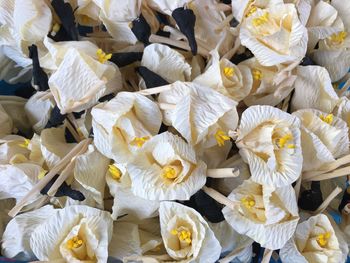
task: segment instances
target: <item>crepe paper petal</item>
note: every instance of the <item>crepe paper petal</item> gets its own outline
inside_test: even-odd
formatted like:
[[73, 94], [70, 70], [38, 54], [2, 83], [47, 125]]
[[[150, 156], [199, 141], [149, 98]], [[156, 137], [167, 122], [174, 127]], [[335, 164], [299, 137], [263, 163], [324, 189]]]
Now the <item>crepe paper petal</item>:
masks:
[[276, 187], [280, 187], [290, 184], [298, 179], [301, 173], [303, 157], [301, 148], [300, 127], [300, 122], [298, 118], [271, 106], [252, 106], [243, 112], [238, 130], [238, 136], [236, 144], [240, 150], [240, 154], [245, 162], [249, 165], [253, 181], [264, 184]]
[[141, 66], [136, 69], [145, 82], [145, 84], [148, 89], [151, 88], [162, 86], [169, 84], [167, 81], [160, 76], [154, 72], [150, 70], [146, 67]]
[[339, 16], [344, 24], [345, 29], [346, 28], [350, 28], [349, 10], [350, 6], [348, 2], [344, 2], [340, 0], [333, 0], [331, 4], [337, 11]]
[[[325, 68], [318, 66], [305, 66], [303, 67], [297, 67], [297, 78], [294, 83], [294, 94], [291, 101], [292, 112], [293, 111], [310, 108], [319, 110], [325, 112], [332, 112], [337, 103], [339, 99], [338, 95], [335, 92], [332, 85], [331, 80], [327, 71]], [[312, 80], [309, 76], [313, 76]]]
[[123, 67], [133, 63], [137, 61], [141, 61], [143, 54], [143, 52], [120, 52], [116, 53], [113, 53], [111, 58], [110, 61], [114, 63], [119, 67]]
[[304, 210], [311, 211], [316, 211], [318, 207], [322, 204], [323, 200], [322, 193], [319, 181], [312, 181], [311, 184], [311, 188], [312, 189], [301, 192], [298, 202], [299, 207]]
[[[271, 66], [283, 63], [291, 63], [299, 61], [305, 56], [307, 45], [307, 31], [300, 21], [294, 4], [277, 4], [275, 5], [271, 5], [265, 9], [259, 9], [242, 22], [242, 26], [240, 32], [240, 39], [242, 44], [251, 50], [261, 64], [265, 66]], [[287, 18], [289, 22], [284, 23], [283, 21], [287, 21]]]
[[313, 261], [324, 262], [328, 261], [341, 262], [345, 262], [347, 256], [348, 250], [347, 246], [341, 245], [341, 241], [343, 241], [342, 234], [337, 228], [336, 224], [324, 214], [321, 214], [309, 217], [308, 219], [297, 226], [295, 235], [280, 251], [280, 257], [283, 262], [309, 262]]
[[325, 68], [328, 72], [333, 83], [334, 82], [340, 80], [347, 73], [350, 66], [349, 58], [350, 56], [350, 51], [346, 50], [341, 50], [337, 49], [339, 50], [316, 50], [311, 53], [311, 58], [319, 65]]
[[196, 17], [191, 9], [186, 9], [182, 7], [179, 7], [172, 11], [172, 16], [176, 22], [181, 32], [185, 35], [187, 39], [193, 55], [197, 55], [197, 42], [196, 42], [194, 29], [195, 27]]
[[56, 13], [60, 19], [65, 30], [67, 32], [71, 39], [69, 40], [78, 41], [79, 39], [79, 35], [77, 27], [75, 22], [75, 18], [72, 6], [71, 7], [70, 3], [66, 3], [62, 0], [52, 0], [51, 4]]
[[0, 163], [3, 164], [8, 164], [12, 162], [10, 161], [17, 158], [15, 157], [23, 157], [20, 159], [23, 159], [27, 161], [29, 160], [30, 151], [29, 147], [31, 142], [27, 139], [21, 136], [15, 135], [8, 135], [3, 137], [2, 137], [0, 141]]
[[145, 67], [164, 78], [167, 82], [172, 83], [178, 80], [183, 81], [189, 81], [191, 77], [191, 67], [186, 61], [183, 55], [167, 46], [160, 44], [151, 44], [144, 49], [143, 58], [142, 56], [141, 66]]
[[139, 17], [132, 21], [132, 25], [131, 30], [139, 41], [143, 43], [145, 46], [149, 45], [149, 38], [151, 34], [151, 29], [145, 18], [144, 18], [142, 14]]
[[[346, 123], [341, 119], [317, 110], [307, 109], [309, 110], [300, 110], [292, 114], [296, 116], [301, 120], [302, 126], [302, 135], [301, 137], [303, 148], [304, 163], [303, 168], [304, 171], [318, 169], [327, 162], [332, 162], [337, 158], [349, 152], [348, 144], [349, 146], [348, 128]], [[325, 119], [327, 115], [330, 119]]]
[[1, 105], [0, 103], [0, 136], [3, 137], [3, 136], [11, 133], [13, 129], [13, 123], [11, 118], [10, 117]]
[[165, 247], [169, 256], [176, 260], [182, 260], [186, 262], [194, 261], [199, 262], [206, 261], [211, 262], [215, 262], [220, 256], [221, 247], [213, 232], [207, 223], [198, 212], [190, 208], [175, 202], [162, 201], [160, 205], [159, 213], [161, 229], [161, 233]]
[[106, 177], [106, 181], [109, 188], [111, 194], [114, 198], [112, 210], [112, 218], [116, 220], [118, 216], [121, 216], [127, 214], [135, 217], [139, 219], [149, 218], [156, 216], [159, 208], [159, 201], [153, 201], [144, 199], [137, 196], [133, 194], [132, 189], [132, 183], [126, 169], [125, 165], [119, 164], [115, 164], [111, 167], [117, 168], [120, 173], [120, 179], [115, 178], [110, 172], [107, 172]]
[[74, 170], [74, 178], [85, 190], [91, 194], [93, 198], [100, 207], [103, 208], [103, 203], [105, 187], [106, 183], [104, 179], [110, 160], [102, 155], [97, 150], [94, 145], [89, 145], [88, 151], [83, 154], [76, 157], [75, 165]]
[[77, 23], [84, 26], [98, 26], [100, 23], [99, 19], [100, 7], [95, 2], [91, 0], [87, 1], [83, 0], [78, 0], [76, 4], [78, 6], [72, 6], [74, 10], [74, 13]]
[[73, 149], [76, 144], [74, 143], [66, 143], [65, 136], [65, 130], [63, 126], [59, 128], [54, 128], [46, 129], [42, 130], [40, 139], [41, 145], [41, 151], [47, 165], [50, 169], [58, 163], [63, 157], [67, 155], [69, 151]]
[[[188, 200], [195, 193], [202, 188], [206, 181], [206, 164], [201, 161], [197, 161], [194, 150], [191, 146], [186, 143], [179, 137], [168, 132], [166, 132], [155, 136], [144, 144], [133, 161], [127, 164], [127, 168], [132, 184], [132, 191], [135, 195], [148, 200]], [[150, 159], [145, 157], [150, 155]]]
[[250, 179], [245, 181], [230, 194], [228, 198], [233, 201], [232, 207], [224, 206], [223, 213], [225, 218], [234, 230], [241, 234], [246, 235], [266, 248], [275, 250], [281, 248], [293, 235], [299, 219], [298, 213], [298, 209], [294, 190], [290, 185], [279, 188], [273, 188], [269, 186], [256, 184]]
[[159, 103], [173, 104], [175, 105], [174, 109], [166, 110], [163, 111], [164, 123], [168, 125], [171, 124], [190, 144], [194, 145], [206, 140], [206, 137], [213, 139], [212, 143], [217, 144], [214, 136], [219, 129], [226, 133], [230, 130], [235, 130], [238, 122], [238, 117], [236, 109], [237, 102], [228, 98], [211, 88], [194, 83], [176, 81], [178, 82], [171, 84], [171, 89], [163, 92], [159, 95], [158, 100]]
[[84, 110], [96, 104], [99, 98], [105, 95], [121, 88], [121, 75], [119, 69], [112, 63], [103, 64], [83, 53], [80, 53], [78, 50], [71, 48], [66, 53], [63, 60], [56, 71], [51, 76], [49, 80], [50, 89], [62, 114], [71, 112]]
[[30, 237], [35, 228], [42, 224], [51, 216], [55, 213], [54, 207], [50, 205], [46, 205], [34, 211], [25, 213], [18, 215], [11, 220], [7, 225], [4, 234], [2, 238], [2, 255], [12, 258], [16, 256], [20, 258], [19, 259], [28, 261], [35, 260], [35, 256], [32, 251], [30, 245]]
[[47, 94], [42, 92], [38, 92], [35, 94], [29, 99], [25, 105], [24, 109], [33, 128], [37, 133], [39, 133], [46, 127], [51, 116], [51, 112], [54, 107], [54, 103], [53, 103], [52, 99], [50, 99], [42, 100], [42, 97]]
[[[30, 237], [30, 246], [36, 257], [40, 260], [48, 261], [63, 260], [70, 262], [81, 260], [90, 260], [94, 259], [98, 262], [106, 262], [108, 255], [108, 245], [111, 239], [113, 229], [112, 220], [108, 212], [85, 206], [81, 206], [77, 205], [55, 210], [55, 213], [48, 217], [44, 222], [34, 229]], [[83, 241], [82, 244], [78, 243], [79, 249], [81, 246], [80, 254], [76, 249], [74, 254], [70, 244], [70, 240], [76, 237]], [[35, 219], [35, 211], [33, 216]]]
[[[65, 182], [64, 181], [57, 191], [54, 196], [57, 197], [67, 196], [75, 200], [81, 201], [85, 200], [85, 199], [84, 195], [80, 192], [76, 190], [74, 190]], [[40, 192], [40, 194], [45, 195], [47, 195], [47, 193], [55, 182], [59, 176], [58, 174], [54, 176], [50, 181]]]

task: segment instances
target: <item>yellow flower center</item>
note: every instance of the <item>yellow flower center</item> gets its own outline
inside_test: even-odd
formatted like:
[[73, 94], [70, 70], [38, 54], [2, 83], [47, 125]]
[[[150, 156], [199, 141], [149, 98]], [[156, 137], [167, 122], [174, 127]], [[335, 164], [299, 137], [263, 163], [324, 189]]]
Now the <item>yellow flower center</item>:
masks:
[[323, 234], [319, 234], [316, 239], [318, 243], [321, 247], [325, 247], [327, 244], [330, 238], [331, 234], [330, 232], [327, 232]]
[[257, 27], [262, 25], [268, 22], [269, 17], [269, 13], [267, 12], [264, 13], [264, 14], [259, 17], [253, 19], [252, 22], [253, 26]]
[[136, 146], [139, 148], [141, 148], [146, 141], [150, 139], [150, 137], [148, 136], [144, 136], [146, 137], [137, 137], [131, 142], [130, 143], [131, 145]]
[[284, 136], [277, 139], [277, 144], [279, 148], [283, 148], [286, 147], [290, 149], [294, 149], [296, 145], [287, 143], [293, 140], [293, 135], [291, 134], [287, 134], [285, 135]]
[[333, 121], [333, 116], [334, 118], [333, 114], [328, 114], [327, 116], [323, 115], [320, 116], [320, 119], [330, 125]]
[[166, 166], [162, 169], [162, 174], [164, 178], [170, 179], [174, 179], [178, 176], [178, 172], [177, 171], [173, 166], [168, 165]]
[[56, 33], [59, 31], [61, 26], [59, 25], [61, 24], [55, 23], [52, 28], [52, 31]]
[[106, 53], [101, 50], [103, 49], [98, 49], [96, 53], [99, 61], [101, 63], [105, 63], [107, 60], [111, 59], [112, 55], [110, 52], [110, 54], [106, 54]]
[[255, 206], [255, 202], [253, 197], [249, 196], [245, 197], [241, 199], [241, 203], [247, 208], [250, 209]]
[[111, 175], [113, 179], [118, 180], [121, 178], [122, 174], [121, 170], [117, 167], [113, 165], [109, 165], [109, 170], [108, 170]]
[[230, 67], [225, 67], [223, 71], [225, 76], [229, 78], [233, 76], [235, 72], [234, 68]]
[[245, 16], [248, 17], [255, 13], [257, 11], [257, 7], [255, 6], [251, 6], [248, 10]]
[[177, 236], [180, 241], [184, 241], [188, 244], [191, 244], [192, 240], [191, 236], [191, 232], [187, 230], [180, 230], [174, 229], [169, 232], [173, 235], [177, 235]]
[[217, 142], [217, 143], [220, 147], [224, 145], [225, 143], [225, 141], [230, 140], [230, 137], [223, 131], [219, 129], [215, 134], [215, 138]]
[[40, 179], [44, 178], [47, 172], [47, 170], [41, 169], [41, 170], [38, 175], [38, 179]]
[[263, 77], [263, 76], [262, 72], [258, 69], [253, 69], [252, 73], [253, 77], [255, 80], [259, 80], [260, 81]]
[[30, 144], [30, 140], [28, 139], [24, 139], [24, 142], [18, 144], [19, 146], [24, 148], [28, 148], [29, 144]]
[[343, 31], [341, 31], [341, 32], [333, 34], [332, 36], [331, 34], [330, 40], [335, 43], [340, 44], [342, 44], [347, 36], [347, 32]]
[[66, 244], [68, 249], [72, 249], [81, 247], [84, 243], [84, 241], [77, 236], [74, 236], [74, 237], [68, 240]]

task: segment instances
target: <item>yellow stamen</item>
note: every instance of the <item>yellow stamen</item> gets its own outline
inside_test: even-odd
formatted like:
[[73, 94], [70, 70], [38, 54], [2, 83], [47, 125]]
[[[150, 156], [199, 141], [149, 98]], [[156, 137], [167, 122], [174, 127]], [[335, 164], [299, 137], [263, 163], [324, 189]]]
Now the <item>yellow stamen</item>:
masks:
[[263, 77], [263, 76], [262, 72], [258, 69], [253, 69], [252, 73], [253, 77], [255, 80], [259, 80], [260, 81]]
[[234, 68], [230, 67], [225, 67], [223, 71], [225, 76], [228, 77], [232, 77], [234, 74], [235, 73]]
[[113, 165], [109, 165], [109, 170], [108, 170], [111, 175], [113, 179], [118, 180], [121, 178], [122, 174], [121, 170], [117, 167]]
[[330, 38], [331, 40], [331, 41], [336, 43], [339, 44], [343, 43], [345, 39], [347, 36], [347, 32], [343, 31], [341, 31], [341, 32], [333, 34], [333, 36], [332, 34]]
[[30, 144], [30, 140], [29, 139], [25, 139], [23, 143], [18, 144], [19, 146], [24, 148], [28, 148], [29, 144]]
[[333, 117], [334, 118], [333, 114], [328, 114], [327, 116], [323, 115], [320, 116], [320, 119], [330, 125], [333, 121]]
[[191, 244], [192, 240], [191, 236], [191, 232], [187, 230], [182, 230], [174, 229], [169, 232], [173, 235], [177, 235], [179, 240], [181, 241], [185, 241], [186, 243]]
[[168, 166], [163, 167], [162, 172], [163, 177], [169, 179], [175, 179], [178, 175], [178, 174], [175, 168], [171, 166], [168, 165]]
[[103, 49], [98, 49], [96, 53], [99, 61], [101, 63], [105, 63], [107, 60], [111, 59], [112, 55], [110, 52], [110, 54], [106, 54], [106, 53], [101, 50]]
[[318, 243], [321, 247], [323, 247], [327, 245], [329, 238], [330, 240], [331, 233], [329, 232], [327, 232], [323, 234], [319, 234], [316, 239]]
[[172, 235], [177, 235], [178, 233], [179, 232], [175, 229], [171, 230], [171, 232]]
[[146, 137], [137, 137], [131, 142], [130, 143], [131, 145], [136, 146], [139, 148], [141, 148], [146, 141], [150, 139], [150, 137], [148, 136], [144, 136]]
[[248, 17], [250, 16], [257, 11], [257, 7], [255, 6], [251, 6], [247, 12], [245, 16]]
[[226, 140], [227, 141], [231, 139], [230, 138], [225, 132], [220, 129], [218, 129], [214, 136], [217, 142], [220, 147], [224, 145]]
[[40, 179], [44, 178], [47, 172], [47, 170], [41, 169], [41, 170], [38, 175], [38, 179]]
[[55, 23], [52, 28], [52, 31], [56, 33], [59, 31], [61, 26], [59, 25], [61, 24]]
[[245, 197], [241, 199], [241, 203], [247, 208], [250, 209], [255, 206], [255, 202], [253, 197], [249, 196]]
[[72, 238], [67, 241], [66, 245], [68, 249], [78, 248], [82, 246], [84, 243], [84, 241], [77, 236], [76, 236]]
[[291, 134], [287, 134], [282, 137], [277, 139], [277, 144], [279, 148], [283, 148], [287, 145], [287, 148], [291, 149], [296, 147], [295, 146], [294, 144], [286, 144], [289, 143], [288, 142], [293, 140], [293, 135]]
[[267, 12], [264, 13], [264, 14], [259, 17], [252, 19], [252, 22], [253, 26], [257, 27], [262, 25], [268, 22], [269, 17], [269, 13]]

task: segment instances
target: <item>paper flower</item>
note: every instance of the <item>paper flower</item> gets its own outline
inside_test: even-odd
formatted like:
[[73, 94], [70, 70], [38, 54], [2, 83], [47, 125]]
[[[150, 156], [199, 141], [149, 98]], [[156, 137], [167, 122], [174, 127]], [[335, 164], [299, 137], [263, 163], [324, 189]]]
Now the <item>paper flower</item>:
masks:
[[216, 91], [210, 88], [194, 83], [175, 82], [171, 85], [171, 89], [160, 94], [157, 100], [161, 103], [173, 104], [175, 107], [171, 109], [167, 109], [163, 111], [164, 120], [166, 124], [171, 124], [189, 143], [194, 145], [206, 140], [210, 141], [211, 146], [224, 144], [225, 140], [229, 140], [228, 135], [228, 130], [235, 130], [237, 125], [238, 119], [236, 108], [237, 103]]
[[244, 99], [249, 93], [253, 83], [253, 78], [248, 67], [244, 65], [238, 66], [235, 65], [227, 59], [224, 58], [220, 59], [219, 54], [215, 51], [211, 52], [212, 57], [211, 62], [204, 73], [195, 78], [192, 82], [205, 86], [210, 87], [222, 94], [238, 102]]
[[13, 128], [13, 123], [11, 118], [10, 117], [1, 105], [0, 103], [0, 136], [3, 136], [11, 133]]
[[294, 190], [290, 185], [278, 188], [257, 184], [250, 179], [245, 181], [232, 192], [228, 197], [233, 202], [231, 207], [226, 206], [222, 211], [229, 224], [239, 233], [248, 236], [266, 248], [274, 250], [283, 247], [288, 240], [292, 237], [299, 219], [298, 212], [298, 208]]
[[335, 159], [349, 153], [349, 141], [347, 124], [341, 119], [330, 114], [315, 110], [309, 109], [305, 110], [300, 110], [292, 114], [299, 118], [302, 124], [301, 131], [301, 141], [303, 148], [302, 148], [304, 160], [303, 169], [305, 171], [310, 171], [321, 168], [321, 166], [327, 163], [335, 161]]
[[159, 211], [160, 217], [161, 232], [165, 248], [170, 257], [175, 260], [185, 262], [193, 262], [191, 261], [200, 262], [204, 261], [211, 262], [215, 262], [220, 256], [221, 247], [214, 234], [200, 214], [194, 210], [185, 206], [175, 202], [161, 202]]
[[156, 73], [170, 83], [174, 82], [178, 80], [183, 81], [191, 81], [191, 69], [190, 65], [186, 62], [184, 57], [181, 54], [165, 45], [157, 44], [151, 44], [144, 49], [141, 65]]
[[194, 149], [179, 137], [168, 132], [165, 132], [154, 137], [145, 143], [138, 153], [135, 159], [127, 164], [127, 170], [131, 179], [132, 185], [132, 191], [135, 195], [148, 200], [187, 200], [205, 184], [206, 180], [206, 164], [197, 159]]
[[300, 121], [295, 117], [276, 108], [268, 106], [251, 106], [242, 114], [241, 121], [238, 130], [238, 136], [236, 144], [240, 150], [240, 153], [244, 161], [248, 163], [251, 171], [253, 181], [263, 184], [278, 187], [285, 186], [297, 180], [301, 173], [303, 156], [302, 156], [300, 136]]
[[114, 197], [112, 209], [113, 211], [112, 218], [116, 220], [118, 216], [121, 216], [126, 214], [134, 216], [141, 219], [152, 217], [156, 215], [159, 208], [159, 201], [153, 201], [142, 198], [135, 195], [132, 191], [132, 182], [128, 173], [126, 169], [126, 165], [118, 164], [114, 164], [109, 166], [108, 172], [106, 174], [106, 181], [108, 185], [111, 195]]
[[310, 217], [309, 219], [299, 224], [298, 223], [294, 237], [290, 240], [287, 243], [280, 251], [280, 256], [282, 261], [287, 263], [290, 262], [298, 262], [302, 263], [311, 262], [345, 262], [348, 252], [348, 248], [340, 232], [334, 224], [331, 223], [327, 216], [323, 214], [318, 214], [320, 215]]
[[307, 45], [307, 30], [301, 23], [294, 5], [292, 4], [275, 4], [263, 9], [255, 8], [243, 22], [241, 28], [239, 37], [243, 45], [250, 49], [260, 63], [265, 66], [271, 66], [283, 63], [292, 63], [300, 61], [305, 56]]
[[[267, 67], [263, 66], [258, 62], [256, 58], [251, 58], [242, 62], [237, 66], [245, 66], [249, 67], [250, 72], [249, 73], [252, 78], [252, 86], [249, 95], [244, 98], [244, 103], [249, 106], [254, 105], [267, 105], [274, 106], [278, 104], [289, 95], [292, 91], [294, 82], [297, 77], [293, 72], [288, 72], [287, 67], [279, 66], [273, 66]], [[279, 79], [281, 74], [286, 74]], [[281, 72], [286, 70], [287, 72]]]
[[[37, 210], [19, 215], [11, 220], [5, 231], [4, 236], [3, 250], [7, 256], [14, 256], [18, 252], [23, 251], [29, 254], [33, 254], [40, 260], [47, 261], [62, 260], [68, 262], [78, 262], [82, 261], [99, 262], [106, 262], [108, 255], [108, 245], [110, 241], [113, 228], [112, 221], [110, 213], [85, 206], [72, 206], [61, 209], [54, 209], [50, 206], [45, 206]], [[17, 251], [23, 242], [26, 246]]]
[[133, 158], [133, 154], [148, 140], [153, 136], [158, 133], [162, 119], [160, 111], [157, 105], [149, 99], [136, 93], [121, 92], [114, 98], [106, 103], [100, 104], [94, 107], [91, 112], [93, 119], [94, 141], [96, 146], [101, 153], [117, 162], [128, 162]]
[[[297, 77], [294, 83], [294, 89], [295, 91], [291, 103], [292, 111], [295, 111], [299, 109], [305, 109], [310, 108], [320, 110], [326, 112], [332, 112], [339, 99], [338, 96], [334, 90], [328, 73], [326, 69], [322, 67], [316, 66], [299, 66], [296, 73]], [[314, 76], [311, 80], [310, 76]]]

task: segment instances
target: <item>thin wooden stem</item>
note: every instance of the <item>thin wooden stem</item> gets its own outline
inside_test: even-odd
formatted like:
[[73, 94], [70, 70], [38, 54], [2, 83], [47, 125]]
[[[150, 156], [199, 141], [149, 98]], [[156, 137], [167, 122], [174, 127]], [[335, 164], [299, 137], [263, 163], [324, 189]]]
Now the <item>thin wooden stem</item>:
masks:
[[75, 128], [70, 122], [70, 121], [66, 119], [64, 122], [66, 126], [76, 141], [79, 142], [81, 141], [81, 139]]
[[239, 169], [233, 168], [220, 168], [218, 169], [207, 169], [207, 176], [213, 178], [224, 178], [233, 177], [237, 177], [241, 174], [240, 173]]
[[203, 191], [219, 203], [220, 203], [232, 209], [234, 209], [236, 202], [231, 200], [222, 194], [212, 188], [210, 188], [206, 186], [205, 185], [202, 189]]
[[157, 94], [162, 92], [171, 90], [172, 88], [173, 87], [169, 84], [167, 85], [161, 86], [153, 88], [152, 88], [138, 91], [136, 92], [142, 95], [146, 95], [145, 96]]
[[273, 250], [272, 250], [265, 248], [263, 256], [261, 263], [269, 263], [272, 255]]
[[350, 166], [345, 167], [341, 168], [340, 168], [329, 173], [325, 173], [321, 174], [311, 177], [309, 177], [305, 179], [303, 175], [303, 181], [320, 181], [335, 178], [343, 176], [345, 176], [349, 175], [350, 171]]
[[320, 213], [321, 213], [327, 208], [330, 203], [338, 194], [342, 192], [342, 189], [340, 187], [336, 187], [332, 192], [323, 202], [318, 208], [317, 210], [312, 213], [316, 215]]
[[20, 211], [27, 203], [30, 199], [40, 192], [51, 180], [54, 176], [62, 170], [63, 170], [65, 166], [69, 163], [72, 158], [76, 156], [76, 155], [88, 140], [90, 142], [91, 139], [86, 139], [78, 144], [61, 160], [50, 170], [48, 174], [37, 183], [19, 202], [9, 211], [8, 215], [12, 217], [16, 216]]

